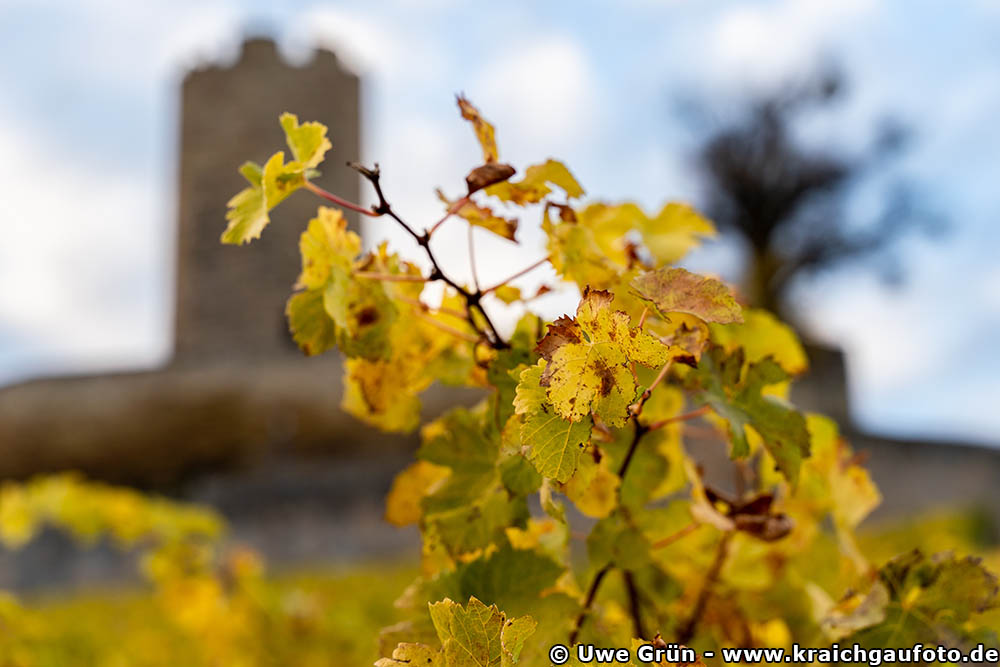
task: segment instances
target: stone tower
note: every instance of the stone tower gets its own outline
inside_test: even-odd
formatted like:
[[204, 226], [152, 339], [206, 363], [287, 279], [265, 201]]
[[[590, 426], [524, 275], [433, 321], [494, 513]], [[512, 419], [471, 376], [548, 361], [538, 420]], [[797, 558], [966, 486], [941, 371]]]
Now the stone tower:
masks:
[[295, 193], [272, 212], [272, 222], [261, 238], [246, 247], [223, 246], [219, 238], [225, 226], [226, 200], [246, 185], [236, 168], [248, 159], [263, 163], [274, 151], [287, 149], [277, 118], [286, 110], [327, 125], [333, 147], [318, 184], [356, 201], [361, 178], [343, 163], [359, 159], [359, 78], [341, 68], [333, 53], [319, 50], [306, 65], [297, 67], [284, 62], [271, 40], [251, 39], [233, 66], [201, 68], [184, 78], [181, 98], [175, 352], [166, 368], [81, 377], [40, 379], [0, 389], [0, 479], [71, 468], [102, 479], [152, 485], [170, 484], [208, 469], [221, 469], [312, 452], [326, 454], [373, 441], [368, 432], [339, 409], [342, 367], [337, 353], [307, 359], [294, 345], [285, 322], [284, 307], [300, 268], [298, 238], [321, 201], [307, 193]]
[[314, 215], [320, 200], [305, 193], [296, 193], [272, 212], [272, 221], [261, 238], [244, 247], [222, 246], [219, 240], [224, 224], [227, 197], [246, 185], [236, 168], [249, 158], [262, 164], [277, 150], [288, 152], [277, 118], [284, 110], [297, 114], [300, 121], [317, 120], [328, 126], [332, 147], [317, 183], [351, 200], [358, 200], [359, 178], [344, 162], [359, 160], [359, 78], [341, 68], [333, 52], [319, 50], [309, 64], [296, 68], [284, 62], [270, 39], [247, 40], [237, 64], [228, 68], [214, 67], [191, 72], [183, 82], [179, 162], [179, 235], [177, 273], [175, 364], [186, 366], [208, 363], [262, 361], [298, 353], [285, 325], [284, 306], [299, 270], [298, 238], [308, 219]]

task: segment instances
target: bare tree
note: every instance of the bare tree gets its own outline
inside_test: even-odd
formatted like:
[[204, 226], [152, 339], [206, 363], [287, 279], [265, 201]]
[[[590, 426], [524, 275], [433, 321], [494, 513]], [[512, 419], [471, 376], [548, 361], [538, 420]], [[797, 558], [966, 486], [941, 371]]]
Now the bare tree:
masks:
[[706, 137], [695, 153], [704, 191], [703, 209], [726, 231], [739, 235], [745, 242], [750, 256], [744, 286], [749, 302], [772, 310], [791, 320], [786, 296], [794, 282], [802, 276], [854, 260], [879, 258], [879, 267], [885, 277], [898, 280], [900, 274], [892, 257], [882, 252], [903, 233], [912, 228], [935, 229], [941, 225], [917, 207], [913, 186], [902, 181], [887, 190], [881, 210], [866, 224], [852, 225], [844, 209], [851, 190], [899, 155], [909, 143], [909, 134], [896, 122], [884, 121], [870, 145], [853, 155], [829, 145], [817, 148], [806, 145], [797, 132], [798, 124], [808, 111], [830, 107], [843, 93], [843, 78], [834, 71], [825, 71], [801, 85], [787, 86], [770, 94], [749, 99], [734, 117], [714, 121], [703, 107], [694, 114], [705, 128]]

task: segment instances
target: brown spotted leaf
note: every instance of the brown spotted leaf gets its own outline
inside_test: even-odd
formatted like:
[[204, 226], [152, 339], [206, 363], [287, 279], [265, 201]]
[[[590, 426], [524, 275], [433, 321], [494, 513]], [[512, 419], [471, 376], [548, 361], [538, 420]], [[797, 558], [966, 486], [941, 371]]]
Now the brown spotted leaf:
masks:
[[652, 368], [662, 365], [682, 351], [661, 343], [654, 337], [631, 325], [630, 317], [626, 313], [612, 308], [613, 295], [609, 292], [587, 289], [579, 305], [574, 319], [562, 317], [549, 326], [548, 332], [535, 349], [546, 362], [539, 384], [545, 388], [548, 401], [559, 415], [570, 421], [577, 422], [594, 413], [610, 426], [623, 426], [628, 417], [628, 407], [635, 400], [637, 386], [629, 364], [636, 363]]
[[663, 268], [641, 274], [632, 280], [631, 285], [639, 296], [653, 305], [661, 316], [668, 317], [670, 313], [687, 313], [695, 316], [706, 322], [723, 324], [738, 323], [743, 321], [740, 307], [731, 294], [729, 288], [718, 280], [692, 273], [682, 268]]

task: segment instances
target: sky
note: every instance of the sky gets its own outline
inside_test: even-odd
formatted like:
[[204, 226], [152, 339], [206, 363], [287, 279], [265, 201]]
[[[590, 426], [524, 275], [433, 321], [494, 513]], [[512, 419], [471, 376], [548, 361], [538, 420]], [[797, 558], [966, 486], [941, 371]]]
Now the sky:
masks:
[[[199, 64], [232, 62], [246, 33], [273, 35], [290, 61], [305, 62], [315, 45], [330, 48], [363, 79], [363, 158], [380, 163], [395, 208], [415, 220], [433, 220], [440, 211], [434, 187], [456, 193], [478, 150], [454, 108], [454, 93], [465, 92], [497, 127], [501, 158], [521, 167], [555, 156], [567, 163], [592, 197], [610, 200], [635, 199], [648, 208], [697, 197], [697, 182], [688, 165], [697, 137], [675, 114], [677, 98], [694, 95], [723, 105], [807, 74], [832, 58], [841, 64], [851, 87], [835, 116], [815, 125], [808, 138], [848, 149], [866, 146], [877, 120], [891, 114], [914, 130], [915, 142], [890, 175], [910, 178], [951, 224], [949, 236], [906, 238], [896, 248], [906, 283], [892, 288], [874, 272], [854, 265], [807, 283], [796, 294], [804, 320], [816, 334], [846, 350], [854, 418], [868, 429], [890, 434], [971, 440], [1000, 446], [1000, 353], [995, 336], [1000, 330], [1000, 129], [1000, 1], [800, 0], [709, 2], [702, 0], [623, 0], [619, 2], [469, 3], [447, 0], [338, 3], [217, 0], [74, 0], [0, 0], [0, 339], [0, 384], [47, 375], [154, 366], [168, 360], [172, 344], [178, 88], [185, 71]], [[478, 237], [480, 278], [487, 284], [542, 256], [540, 234], [526, 233], [520, 247]], [[732, 246], [721, 242], [694, 255], [692, 265], [734, 279], [741, 261]], [[464, 274], [465, 234], [454, 224], [439, 243]], [[567, 305], [557, 299], [545, 307], [555, 316]], [[396, 234], [392, 243], [407, 252], [406, 240]], [[854, 206], [863, 219], [866, 203], [862, 197]], [[369, 225], [369, 239], [386, 231]]]

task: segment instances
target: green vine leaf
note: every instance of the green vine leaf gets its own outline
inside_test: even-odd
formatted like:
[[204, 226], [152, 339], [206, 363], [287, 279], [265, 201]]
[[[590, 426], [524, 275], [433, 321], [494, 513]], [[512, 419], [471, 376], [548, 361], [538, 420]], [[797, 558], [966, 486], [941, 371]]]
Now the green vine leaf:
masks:
[[787, 380], [788, 376], [778, 365], [769, 359], [750, 365], [742, 378], [744, 364], [742, 347], [729, 356], [721, 347], [713, 346], [708, 353], [703, 354], [696, 370], [688, 376], [688, 386], [698, 391], [701, 400], [711, 406], [716, 413], [728, 422], [731, 446], [730, 455], [734, 458], [746, 457], [751, 452], [746, 429], [750, 427], [761, 437], [763, 444], [783, 474], [793, 485], [797, 482], [801, 463], [810, 453], [809, 435], [804, 416], [778, 399], [762, 393], [766, 387]]

